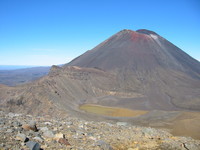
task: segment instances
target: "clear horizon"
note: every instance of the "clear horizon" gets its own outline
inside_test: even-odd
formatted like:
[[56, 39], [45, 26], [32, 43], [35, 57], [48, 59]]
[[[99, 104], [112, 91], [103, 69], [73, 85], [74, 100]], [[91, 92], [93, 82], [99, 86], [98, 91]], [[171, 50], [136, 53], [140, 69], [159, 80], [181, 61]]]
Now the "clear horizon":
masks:
[[154, 31], [174, 44], [191, 56], [197, 60], [200, 60], [200, 46], [199, 42], [200, 28], [200, 1], [196, 0], [178, 0], [160, 1], [154, 0], [150, 1], [146, 0], [136, 1], [126, 0], [117, 2], [113, 0], [107, 1], [103, 0], [98, 2], [89, 0], [83, 1], [76, 0], [70, 2], [63, 0], [55, 1], [57, 0], [29, 0], [31, 1], [21, 0], [17, 1], [13, 0], [0, 0], [0, 7], [0, 65], [12, 65], [35, 66], [48, 66], [61, 64], [65, 64], [86, 51], [91, 49], [111, 36], [121, 30], [126, 29], [136, 30], [141, 29], [146, 29]]

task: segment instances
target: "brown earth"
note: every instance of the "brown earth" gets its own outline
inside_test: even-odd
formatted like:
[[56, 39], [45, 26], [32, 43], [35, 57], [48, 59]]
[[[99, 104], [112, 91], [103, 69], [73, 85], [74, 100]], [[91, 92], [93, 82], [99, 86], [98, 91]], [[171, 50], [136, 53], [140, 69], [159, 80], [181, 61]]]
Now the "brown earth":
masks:
[[177, 136], [189, 136], [195, 139], [199, 139], [200, 141], [200, 112], [182, 112], [180, 116], [179, 116], [174, 120], [172, 122], [172, 126], [169, 128], [173, 131], [171, 133]]

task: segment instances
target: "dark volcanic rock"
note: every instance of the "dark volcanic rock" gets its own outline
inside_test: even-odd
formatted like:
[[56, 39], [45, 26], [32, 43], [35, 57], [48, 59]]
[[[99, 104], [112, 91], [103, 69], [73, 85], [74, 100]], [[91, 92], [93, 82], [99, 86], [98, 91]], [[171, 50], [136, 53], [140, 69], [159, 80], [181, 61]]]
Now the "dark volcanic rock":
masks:
[[40, 146], [39, 143], [32, 141], [28, 141], [27, 143], [26, 141], [27, 148], [28, 146], [30, 150], [40, 150]]

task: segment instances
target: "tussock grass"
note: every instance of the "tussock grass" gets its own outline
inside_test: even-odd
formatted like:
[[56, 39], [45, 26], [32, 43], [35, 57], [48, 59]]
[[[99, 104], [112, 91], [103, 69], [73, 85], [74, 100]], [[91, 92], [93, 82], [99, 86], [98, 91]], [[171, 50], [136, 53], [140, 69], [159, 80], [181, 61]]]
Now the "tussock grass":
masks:
[[147, 113], [147, 111], [137, 110], [133, 110], [124, 108], [114, 107], [110, 107], [98, 105], [90, 104], [85, 104], [80, 106], [80, 109], [90, 113], [92, 113], [100, 115], [116, 117], [132, 117], [142, 115]]

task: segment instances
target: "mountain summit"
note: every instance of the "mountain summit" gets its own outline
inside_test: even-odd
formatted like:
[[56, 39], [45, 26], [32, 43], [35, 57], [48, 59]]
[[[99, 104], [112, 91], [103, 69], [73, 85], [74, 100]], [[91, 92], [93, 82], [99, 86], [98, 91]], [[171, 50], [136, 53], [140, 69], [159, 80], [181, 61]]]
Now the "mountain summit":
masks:
[[128, 68], [134, 71], [139, 70], [149, 71], [155, 69], [161, 68], [166, 69], [171, 69], [188, 73], [195, 76], [199, 76], [200, 71], [199, 62], [195, 60], [180, 49], [165, 39], [160, 36], [155, 32], [144, 29], [139, 30], [135, 31], [125, 29], [117, 33], [94, 48], [73, 60], [67, 65], [84, 67], [97, 68], [104, 70], [110, 70], [117, 69]]

